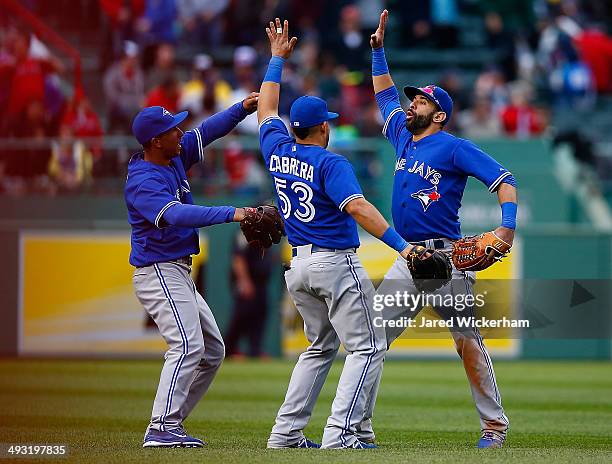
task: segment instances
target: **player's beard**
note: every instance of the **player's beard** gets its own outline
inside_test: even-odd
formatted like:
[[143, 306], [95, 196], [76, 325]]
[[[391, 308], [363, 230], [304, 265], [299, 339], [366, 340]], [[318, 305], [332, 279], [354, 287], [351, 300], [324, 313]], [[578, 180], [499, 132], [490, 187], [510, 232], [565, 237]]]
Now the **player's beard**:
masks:
[[419, 115], [415, 113], [412, 119], [406, 119], [406, 128], [413, 134], [417, 134], [421, 133], [429, 127], [433, 122], [433, 118], [436, 111], [431, 111], [428, 115]]

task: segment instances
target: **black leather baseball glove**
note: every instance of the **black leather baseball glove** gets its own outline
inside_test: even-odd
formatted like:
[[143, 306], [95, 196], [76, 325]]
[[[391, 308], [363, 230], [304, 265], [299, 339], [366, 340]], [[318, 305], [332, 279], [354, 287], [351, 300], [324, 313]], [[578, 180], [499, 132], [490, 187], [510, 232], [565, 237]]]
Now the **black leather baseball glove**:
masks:
[[285, 233], [283, 221], [277, 208], [272, 205], [263, 205], [256, 208], [245, 208], [245, 216], [240, 222], [240, 227], [246, 239], [250, 245], [259, 246], [263, 248], [267, 248], [271, 247], [273, 243], [278, 244]]
[[416, 288], [421, 292], [432, 292], [444, 286], [450, 281], [452, 274], [452, 267], [450, 259], [447, 254], [440, 251], [436, 251], [420, 246], [416, 246], [408, 253], [407, 264], [411, 274]]

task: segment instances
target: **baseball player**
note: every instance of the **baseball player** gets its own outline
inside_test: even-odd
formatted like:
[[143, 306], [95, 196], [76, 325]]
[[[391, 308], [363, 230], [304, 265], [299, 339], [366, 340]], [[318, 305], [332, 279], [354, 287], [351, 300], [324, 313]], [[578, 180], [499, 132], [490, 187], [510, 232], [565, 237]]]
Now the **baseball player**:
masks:
[[[470, 141], [458, 138], [444, 131], [444, 126], [451, 118], [453, 103], [447, 92], [439, 87], [431, 85], [420, 88], [408, 86], [403, 89], [411, 103], [407, 111], [402, 108], [399, 96], [388, 70], [383, 47], [383, 41], [388, 12], [383, 10], [377, 31], [371, 36], [373, 85], [376, 99], [384, 119], [383, 134], [393, 146], [396, 153], [392, 208], [393, 222], [401, 236], [411, 243], [450, 252], [453, 241], [461, 237], [458, 213], [468, 176], [473, 176], [485, 184], [490, 192], [497, 192], [502, 212], [501, 226], [494, 230], [496, 236], [511, 245], [514, 237], [517, 207], [516, 183], [511, 173]], [[502, 447], [510, 423], [503, 410], [491, 360], [478, 329], [452, 330], [457, 351], [463, 362], [480, 419], [482, 435], [478, 443], [479, 448]], [[387, 273], [379, 292], [390, 293], [400, 290], [417, 291], [410, 275], [400, 261], [396, 261]], [[462, 272], [453, 267], [453, 280], [436, 291], [444, 295], [462, 293], [471, 295], [475, 272]], [[389, 308], [383, 312], [385, 320], [409, 316], [415, 318], [417, 313], [406, 313], [410, 308]], [[386, 335], [389, 346], [404, 329], [386, 326]], [[371, 431], [371, 417], [374, 401], [370, 401], [368, 410], [360, 427]], [[452, 308], [435, 308], [443, 318], [451, 318], [458, 313]]]
[[266, 30], [271, 46], [272, 57], [261, 87], [258, 111], [261, 150], [274, 183], [293, 257], [285, 276], [288, 291], [304, 321], [304, 331], [311, 345], [300, 357], [293, 371], [284, 402], [279, 411], [268, 442], [268, 448], [319, 448], [318, 444], [307, 439], [303, 433], [330, 368], [341, 343], [348, 352], [329, 418], [323, 434], [322, 447], [364, 449], [376, 447], [361, 440], [357, 428], [365, 412], [367, 399], [380, 370], [387, 346], [383, 329], [373, 325], [372, 302], [375, 290], [356, 254], [359, 243], [356, 222], [406, 258], [412, 249], [364, 197], [351, 165], [345, 158], [326, 150], [330, 133], [328, 121], [339, 116], [328, 111], [326, 102], [317, 97], [303, 96], [294, 101], [290, 110], [290, 120], [295, 139], [290, 136], [285, 125], [278, 115], [278, 108], [282, 68], [285, 61], [291, 54], [297, 40], [294, 36], [289, 40], [287, 20], [282, 26], [278, 17]]
[[256, 109], [258, 94], [254, 93], [243, 101], [210, 117], [199, 126], [184, 133], [178, 126], [187, 116], [187, 111], [174, 115], [161, 106], [144, 108], [135, 118], [132, 127], [133, 134], [143, 147], [143, 151], [134, 155], [129, 162], [125, 193], [129, 222], [132, 228], [130, 263], [136, 267], [133, 280], [136, 295], [146, 311], [155, 322], [168, 346], [153, 407], [151, 420], [145, 435], [143, 447], [203, 447], [205, 442], [187, 434], [183, 428], [183, 422], [208, 389], [224, 357], [224, 344], [211, 310], [196, 289], [190, 274], [192, 261], [191, 255], [199, 253], [197, 228], [244, 219], [249, 209], [226, 206], [208, 207], [194, 205], [186, 172], [193, 164], [203, 161], [205, 146], [230, 132], [239, 122]]

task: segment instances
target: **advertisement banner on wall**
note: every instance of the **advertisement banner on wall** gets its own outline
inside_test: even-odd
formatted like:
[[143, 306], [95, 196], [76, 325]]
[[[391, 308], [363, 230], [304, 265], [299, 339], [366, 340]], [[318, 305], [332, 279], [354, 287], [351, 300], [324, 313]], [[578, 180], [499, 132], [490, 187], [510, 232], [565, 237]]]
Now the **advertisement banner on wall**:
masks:
[[[128, 262], [130, 250], [130, 236], [128, 231], [27, 231], [20, 234], [20, 302], [19, 354], [32, 355], [91, 355], [117, 354], [134, 355], [159, 354], [166, 350], [166, 346], [155, 325], [144, 312], [133, 291], [132, 276], [134, 269]], [[194, 261], [194, 271], [207, 257], [206, 241], [200, 244], [203, 251]]]

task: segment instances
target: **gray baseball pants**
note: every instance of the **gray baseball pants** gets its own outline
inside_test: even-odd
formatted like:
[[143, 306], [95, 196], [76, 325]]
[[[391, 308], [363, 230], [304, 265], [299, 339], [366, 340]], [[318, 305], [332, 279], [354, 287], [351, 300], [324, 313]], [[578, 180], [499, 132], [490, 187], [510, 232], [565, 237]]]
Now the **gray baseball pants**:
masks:
[[[491, 359], [483, 342], [483, 338], [477, 328], [457, 328], [457, 324], [451, 331], [457, 352], [462, 360], [470, 386], [473, 399], [480, 417], [481, 431], [492, 430], [504, 436], [510, 424], [502, 406], [500, 393], [498, 389]], [[377, 291], [380, 294], [393, 294], [397, 291], [413, 293], [419, 293], [414, 285], [405, 260], [399, 257], [389, 270]], [[475, 273], [458, 271], [453, 265], [452, 281], [434, 293], [443, 295], [454, 294], [473, 294], [473, 284], [475, 280]], [[373, 435], [371, 422], [380, 378], [374, 385], [360, 429], [369, 432]], [[382, 312], [383, 320], [398, 320], [403, 317], [415, 318], [420, 310], [413, 312], [408, 308], [385, 307]], [[385, 329], [388, 346], [401, 335], [405, 328], [387, 326]], [[443, 318], [447, 320], [459, 314], [452, 308], [442, 307], [435, 307], [436, 312]], [[451, 251], [449, 242], [445, 251]], [[472, 315], [464, 312], [463, 316]]]
[[291, 377], [284, 402], [279, 411], [268, 442], [268, 448], [285, 448], [296, 444], [304, 437], [303, 430], [311, 417], [312, 411], [340, 345], [344, 345], [347, 355], [332, 406], [332, 410], [323, 432], [322, 448], [340, 448], [352, 446], [358, 439], [357, 427], [364, 416], [368, 400], [374, 384], [378, 379], [387, 344], [384, 329], [374, 327], [372, 303], [375, 290], [356, 254], [352, 251], [320, 252], [312, 253], [308, 245], [298, 248], [298, 255], [292, 259], [291, 268], [284, 273], [288, 291], [304, 321], [304, 331], [311, 345], [300, 355]]
[[133, 280], [136, 295], [147, 313], [152, 317], [168, 346], [153, 407], [149, 428], [163, 431], [181, 427], [184, 421], [208, 389], [225, 356], [223, 340], [211, 310], [201, 295], [197, 292], [188, 266], [172, 262], [165, 262], [135, 269]]

